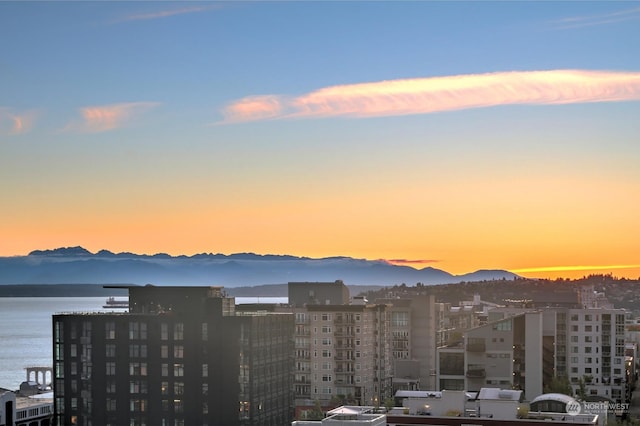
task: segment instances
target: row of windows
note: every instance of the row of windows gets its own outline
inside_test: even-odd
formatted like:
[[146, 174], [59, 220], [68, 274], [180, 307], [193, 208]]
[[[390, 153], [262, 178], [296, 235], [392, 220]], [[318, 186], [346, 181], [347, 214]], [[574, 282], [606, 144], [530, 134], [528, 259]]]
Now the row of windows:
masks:
[[[146, 340], [148, 335], [147, 324], [144, 322], [133, 321], [128, 323], [129, 331], [129, 339], [134, 340]], [[105, 322], [105, 338], [108, 340], [112, 340], [116, 339], [116, 322]], [[184, 323], [175, 323], [172, 330], [173, 340], [184, 340]], [[161, 340], [169, 340], [169, 324], [161, 322], [160, 327]], [[202, 323], [202, 339], [207, 341], [208, 333], [208, 328], [206, 323]], [[61, 332], [56, 327], [56, 333]]]
[[[145, 399], [131, 399], [129, 402], [129, 408], [131, 412], [146, 412], [148, 409], [148, 401]], [[180, 399], [174, 399], [173, 401], [165, 400], [161, 401], [163, 411], [168, 411], [171, 405], [171, 401], [173, 404], [173, 409], [175, 413], [184, 413], [184, 402]], [[117, 412], [117, 406], [116, 399], [106, 399], [106, 408], [107, 412]]]
[[487, 353], [487, 358], [510, 358], [512, 354], [508, 353]]
[[[592, 367], [585, 367], [584, 370], [584, 374], [592, 374], [593, 370]], [[614, 368], [613, 374], [616, 375], [621, 375], [622, 373], [622, 369], [620, 368]], [[579, 372], [579, 368], [577, 367], [572, 367], [571, 370], [572, 373], [577, 373]], [[595, 367], [595, 374], [599, 374], [599, 369]]]

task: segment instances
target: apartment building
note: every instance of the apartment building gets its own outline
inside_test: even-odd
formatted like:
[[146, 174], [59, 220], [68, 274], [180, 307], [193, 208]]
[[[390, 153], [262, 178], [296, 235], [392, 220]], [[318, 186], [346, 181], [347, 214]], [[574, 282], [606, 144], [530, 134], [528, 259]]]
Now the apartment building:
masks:
[[389, 336], [390, 313], [389, 306], [382, 304], [370, 304], [363, 297], [350, 300], [348, 289], [341, 280], [331, 283], [289, 283], [289, 308], [295, 314], [295, 342], [294, 391], [297, 407], [311, 407], [317, 399], [323, 407], [330, 405], [330, 401], [337, 399], [365, 405], [380, 403], [392, 395], [392, 360]]
[[626, 402], [628, 395], [624, 332], [625, 311], [621, 309], [594, 308], [590, 309], [557, 308], [541, 309], [513, 308], [497, 308], [489, 312], [490, 323], [464, 332], [464, 341], [456, 345], [444, 346], [438, 349], [438, 379], [441, 389], [461, 389], [472, 390], [490, 386], [523, 389], [526, 398], [530, 400], [541, 394], [545, 386], [556, 376], [568, 378], [576, 395], [582, 392], [587, 396], [596, 396], [609, 398], [617, 402]]
[[391, 298], [377, 299], [375, 303], [383, 303], [391, 306], [391, 315], [390, 330], [394, 370], [393, 386], [395, 391], [399, 389], [430, 390], [435, 390], [436, 363], [435, 361], [438, 317], [434, 295], [417, 295], [411, 298]]
[[54, 390], [54, 411], [57, 424], [100, 425], [284, 425], [292, 420], [292, 390], [293, 315], [285, 313], [235, 311], [235, 299], [226, 297], [221, 287], [128, 287], [130, 311], [126, 313], [78, 313], [53, 315]]

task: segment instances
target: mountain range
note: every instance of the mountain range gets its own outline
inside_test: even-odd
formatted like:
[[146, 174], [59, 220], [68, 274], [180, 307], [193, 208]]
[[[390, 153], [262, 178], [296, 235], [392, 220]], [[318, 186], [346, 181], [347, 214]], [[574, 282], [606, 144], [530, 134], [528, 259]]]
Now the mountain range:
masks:
[[204, 253], [191, 256], [173, 256], [162, 253], [150, 255], [125, 252], [115, 253], [105, 250], [93, 253], [81, 247], [65, 247], [48, 250], [34, 250], [26, 256], [0, 257], [0, 284], [94, 284], [217, 285], [229, 288], [270, 284], [279, 284], [295, 281], [334, 281], [339, 279], [349, 285], [375, 285], [390, 286], [404, 283], [408, 285], [419, 283], [430, 285], [489, 280], [512, 279], [518, 276], [505, 270], [482, 270], [462, 275], [454, 275], [442, 270], [430, 267], [420, 269], [392, 264], [383, 260], [371, 260], [342, 257], [311, 258], [286, 255], [261, 255], [252, 253], [220, 254]]

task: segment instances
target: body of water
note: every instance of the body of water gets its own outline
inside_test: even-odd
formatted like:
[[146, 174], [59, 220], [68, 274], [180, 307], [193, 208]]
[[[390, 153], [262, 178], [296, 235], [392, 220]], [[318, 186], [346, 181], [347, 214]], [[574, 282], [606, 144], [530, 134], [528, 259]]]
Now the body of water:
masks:
[[[52, 366], [52, 314], [67, 312], [104, 312], [113, 311], [122, 312], [122, 309], [106, 309], [102, 308], [105, 301], [105, 297], [30, 297], [4, 298], [0, 297], [0, 388], [16, 390], [22, 382], [26, 380], [26, 367], [35, 366]], [[235, 303], [287, 303], [287, 297], [237, 297]]]

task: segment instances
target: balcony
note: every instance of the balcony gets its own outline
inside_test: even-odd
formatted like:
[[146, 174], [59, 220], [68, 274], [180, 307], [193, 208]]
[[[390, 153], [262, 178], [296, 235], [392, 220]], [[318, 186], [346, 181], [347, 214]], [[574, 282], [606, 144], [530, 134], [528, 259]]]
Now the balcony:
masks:
[[466, 372], [466, 377], [469, 378], [482, 378], [486, 377], [486, 372], [485, 368], [477, 367], [469, 367]]
[[334, 320], [334, 324], [339, 325], [346, 325], [355, 324], [355, 320], [353, 317], [349, 318], [341, 316], [336, 316]]

